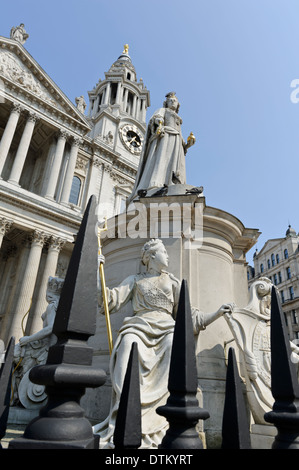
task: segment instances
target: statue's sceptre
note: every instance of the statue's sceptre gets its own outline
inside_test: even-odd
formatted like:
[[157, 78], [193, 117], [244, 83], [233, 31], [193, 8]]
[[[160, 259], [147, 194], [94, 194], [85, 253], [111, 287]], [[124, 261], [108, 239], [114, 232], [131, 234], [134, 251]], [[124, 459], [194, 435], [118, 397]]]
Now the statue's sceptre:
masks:
[[[103, 301], [106, 323], [108, 338], [109, 349], [110, 355], [111, 355], [113, 347], [112, 334], [111, 329], [110, 318], [107, 295], [105, 278], [104, 271], [104, 266], [102, 262], [100, 262], [99, 269], [101, 283], [103, 300]], [[101, 234], [102, 232], [107, 231], [107, 217], [105, 217], [105, 224], [103, 228], [98, 228], [98, 254], [102, 256]]]

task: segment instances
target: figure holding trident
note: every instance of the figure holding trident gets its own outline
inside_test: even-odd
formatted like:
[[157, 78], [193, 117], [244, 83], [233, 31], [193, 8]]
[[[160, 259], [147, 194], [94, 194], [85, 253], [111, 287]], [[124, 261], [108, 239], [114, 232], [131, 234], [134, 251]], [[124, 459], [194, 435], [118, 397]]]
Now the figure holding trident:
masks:
[[[126, 304], [131, 303], [131, 316], [126, 316], [118, 332], [110, 359], [110, 373], [112, 389], [109, 414], [104, 421], [93, 426], [93, 432], [100, 436], [100, 442], [101, 448], [110, 449], [114, 448], [114, 433], [117, 414], [132, 343], [137, 343], [138, 347], [142, 429], [142, 441], [141, 448], [157, 448], [169, 426], [166, 418], [156, 413], [157, 407], [164, 405], [169, 395], [168, 386], [168, 379], [173, 335], [181, 285], [180, 281], [172, 274], [168, 272], [168, 253], [161, 239], [150, 239], [144, 243], [140, 255], [140, 260], [146, 271], [128, 275], [118, 286], [106, 289], [110, 314], [117, 312]], [[192, 314], [194, 333], [196, 335], [221, 316], [232, 311], [232, 307], [228, 304], [220, 307], [216, 312], [204, 313], [192, 306]], [[105, 261], [104, 256], [98, 256], [99, 262], [104, 265]], [[99, 292], [99, 302], [103, 293]], [[101, 303], [101, 314], [104, 309]]]
[[103, 304], [105, 315], [108, 338], [109, 350], [110, 355], [112, 354], [113, 344], [111, 328], [110, 317], [108, 303], [106, 285], [104, 271], [104, 265], [103, 260], [104, 258], [102, 252], [101, 237], [101, 233], [107, 230], [107, 217], [105, 217], [105, 223], [103, 228], [98, 228], [98, 250], [99, 268], [99, 272], [101, 284], [102, 289], [101, 289], [103, 300]]

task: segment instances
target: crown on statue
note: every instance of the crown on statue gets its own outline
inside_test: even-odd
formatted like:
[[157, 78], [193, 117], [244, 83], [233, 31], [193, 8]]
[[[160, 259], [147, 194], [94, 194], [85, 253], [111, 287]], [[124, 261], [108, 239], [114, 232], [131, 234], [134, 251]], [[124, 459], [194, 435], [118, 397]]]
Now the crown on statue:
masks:
[[59, 278], [50, 276], [48, 280], [48, 283], [47, 288], [48, 292], [51, 292], [57, 295], [60, 295], [61, 293], [64, 282], [64, 279]]

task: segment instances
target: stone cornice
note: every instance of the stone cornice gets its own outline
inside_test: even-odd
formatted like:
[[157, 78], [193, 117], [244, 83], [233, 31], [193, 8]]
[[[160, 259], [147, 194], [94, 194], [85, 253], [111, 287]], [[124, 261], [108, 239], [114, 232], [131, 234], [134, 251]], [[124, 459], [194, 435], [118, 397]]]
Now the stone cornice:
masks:
[[[1, 180], [0, 188], [1, 213], [6, 214], [5, 217], [13, 221], [16, 225], [21, 224], [23, 227], [34, 228], [38, 225], [40, 229], [46, 230], [49, 234], [50, 230], [53, 235], [59, 235], [71, 242], [73, 234], [77, 232], [81, 223], [82, 215], [74, 212], [67, 208], [42, 197], [21, 189], [11, 189], [11, 185]], [[23, 211], [19, 214], [11, 211], [16, 207]], [[49, 226], [49, 221], [53, 221], [53, 227]]]

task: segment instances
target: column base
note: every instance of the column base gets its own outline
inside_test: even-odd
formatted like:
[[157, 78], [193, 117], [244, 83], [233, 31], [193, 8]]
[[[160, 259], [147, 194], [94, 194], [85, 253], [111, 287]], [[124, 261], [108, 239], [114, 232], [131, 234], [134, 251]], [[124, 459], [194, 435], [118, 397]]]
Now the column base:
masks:
[[16, 181], [12, 180], [8, 180], [7, 182], [17, 187], [21, 187], [19, 183]]

